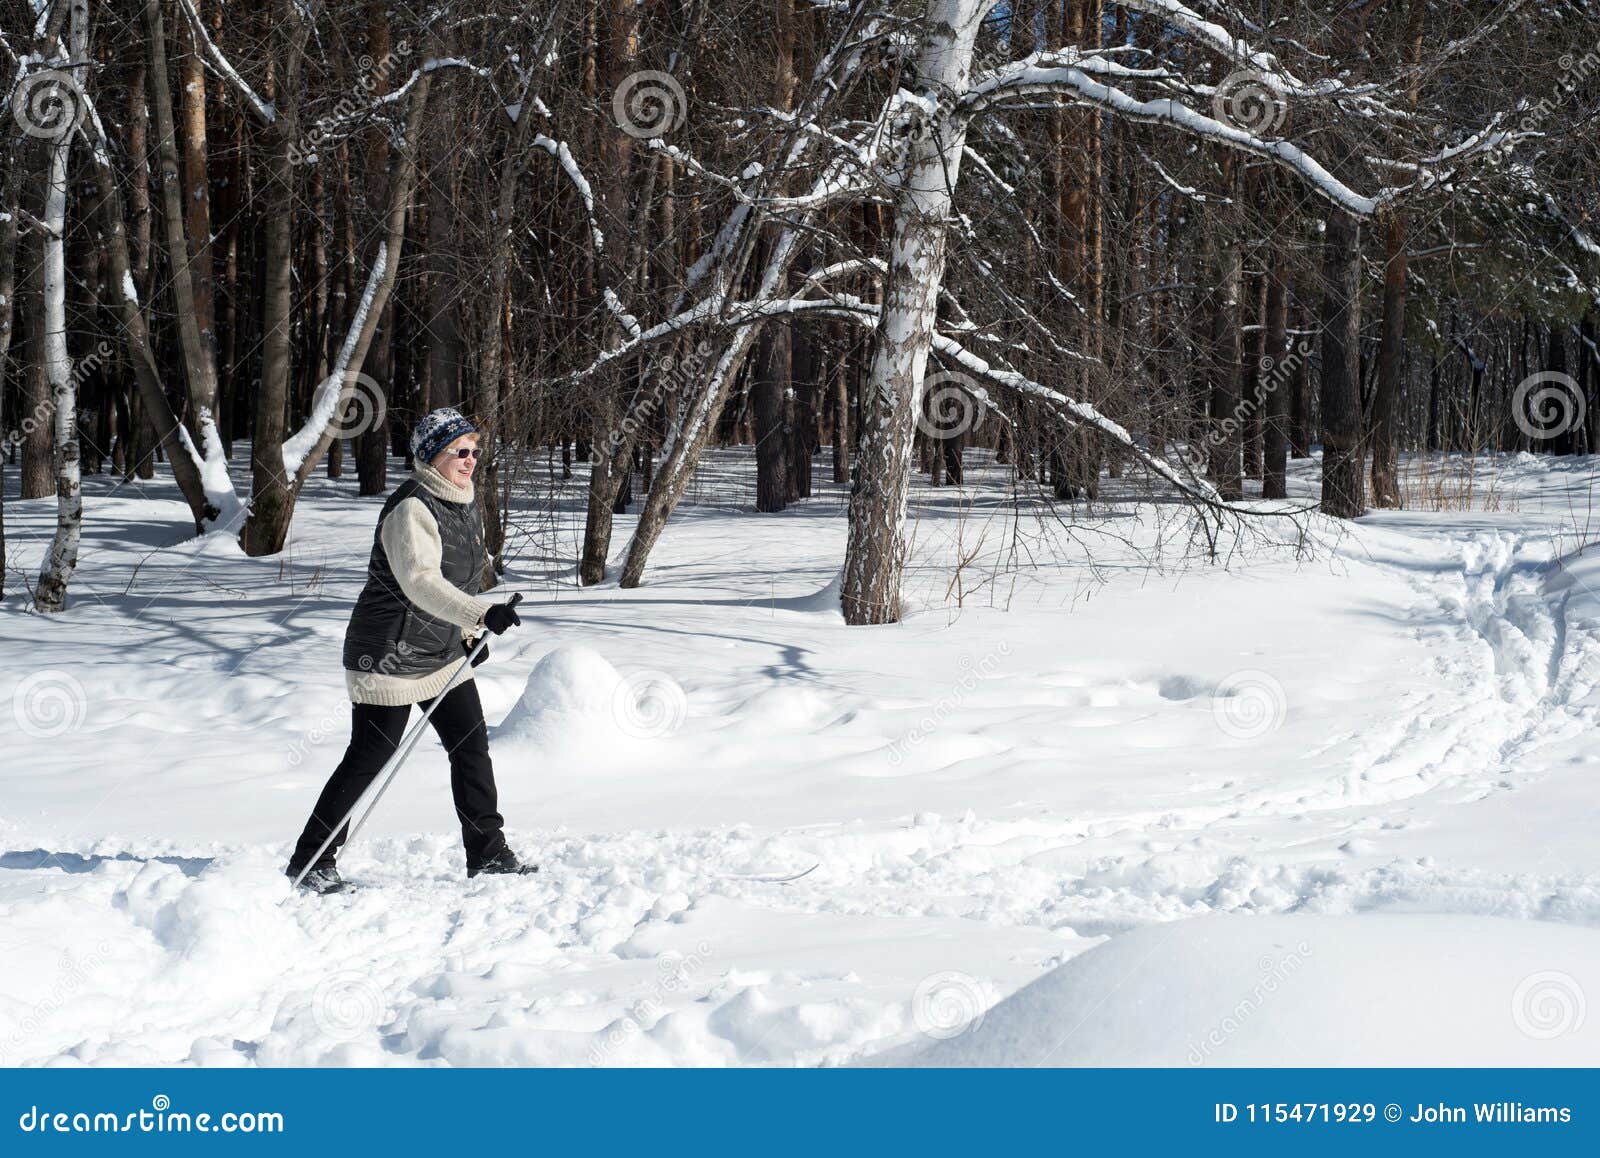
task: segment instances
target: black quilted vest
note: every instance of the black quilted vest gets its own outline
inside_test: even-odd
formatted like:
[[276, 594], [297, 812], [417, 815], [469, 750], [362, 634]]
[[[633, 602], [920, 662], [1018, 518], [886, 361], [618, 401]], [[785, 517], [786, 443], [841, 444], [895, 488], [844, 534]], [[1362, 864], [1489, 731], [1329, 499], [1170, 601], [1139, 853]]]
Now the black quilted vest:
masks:
[[383, 522], [401, 502], [414, 496], [426, 506], [438, 524], [442, 546], [442, 572], [445, 579], [471, 596], [480, 592], [485, 555], [481, 514], [475, 502], [454, 503], [434, 495], [413, 476], [397, 487], [384, 504], [374, 536], [367, 581], [356, 603], [344, 640], [343, 663], [345, 670], [406, 677], [431, 674], [463, 655], [461, 628], [428, 614], [405, 598], [388, 560], [381, 539]]

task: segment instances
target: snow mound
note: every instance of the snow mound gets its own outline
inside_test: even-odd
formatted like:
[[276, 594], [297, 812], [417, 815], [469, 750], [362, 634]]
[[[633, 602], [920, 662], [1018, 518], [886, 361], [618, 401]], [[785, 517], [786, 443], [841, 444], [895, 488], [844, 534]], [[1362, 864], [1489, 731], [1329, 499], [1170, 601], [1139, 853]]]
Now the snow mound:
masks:
[[567, 645], [556, 648], [541, 658], [529, 675], [520, 697], [496, 731], [496, 737], [550, 741], [561, 738], [571, 726], [606, 721], [622, 686], [622, 677], [604, 657], [592, 649], [576, 645]]
[[811, 594], [797, 598], [788, 604], [789, 608], [796, 611], [830, 613], [842, 619], [840, 604], [842, 585], [842, 573], [835, 575], [825, 586]]
[[203, 534], [186, 539], [168, 548], [179, 554], [215, 560], [247, 560], [238, 538], [237, 528], [215, 527]]
[[529, 675], [521, 696], [495, 732], [495, 738], [532, 741], [549, 747], [564, 746], [599, 737], [618, 741], [660, 739], [678, 730], [687, 714], [687, 698], [678, 683], [665, 673], [646, 671], [623, 676], [606, 658], [588, 647], [564, 644], [543, 656]]
[[808, 687], [785, 685], [780, 685], [762, 689], [739, 705], [738, 714], [744, 724], [772, 729], [810, 729], [822, 723], [833, 709], [830, 703], [822, 696]]
[[936, 1043], [895, 1063], [928, 1066], [1214, 1065], [1231, 1066], [1531, 1066], [1600, 1064], [1600, 1016], [1587, 1017], [1586, 994], [1600, 994], [1600, 930], [1544, 922], [1440, 915], [1374, 914], [1357, 916], [1209, 917], [1150, 926], [1118, 937], [1067, 962], [985, 1012], [958, 990], [929, 994], [917, 1023]]
[[1560, 561], [1546, 587], [1552, 594], [1566, 596], [1565, 613], [1569, 622], [1586, 626], [1600, 626], [1600, 546], [1591, 545]]

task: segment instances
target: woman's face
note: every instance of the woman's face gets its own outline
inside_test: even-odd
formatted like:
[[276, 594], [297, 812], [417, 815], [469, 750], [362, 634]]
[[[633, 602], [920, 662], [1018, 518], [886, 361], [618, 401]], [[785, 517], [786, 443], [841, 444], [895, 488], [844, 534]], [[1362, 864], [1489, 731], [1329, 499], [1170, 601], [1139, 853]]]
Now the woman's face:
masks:
[[463, 457], [460, 452], [464, 450], [477, 452], [479, 437], [477, 433], [469, 433], [454, 440], [429, 464], [454, 485], [465, 487], [471, 480], [477, 464], [477, 460], [471, 453]]

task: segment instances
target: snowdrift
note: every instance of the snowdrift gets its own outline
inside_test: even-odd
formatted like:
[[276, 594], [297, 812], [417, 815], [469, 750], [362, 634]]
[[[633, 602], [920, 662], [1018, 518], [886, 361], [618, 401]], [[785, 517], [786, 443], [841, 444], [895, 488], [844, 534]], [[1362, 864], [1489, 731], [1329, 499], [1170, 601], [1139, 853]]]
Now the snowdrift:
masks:
[[678, 683], [662, 672], [644, 671], [624, 676], [600, 653], [580, 645], [561, 645], [542, 657], [532, 671], [517, 702], [493, 734], [495, 739], [533, 742], [548, 750], [592, 746], [597, 739], [607, 746], [663, 738], [677, 731], [687, 714], [687, 699]]
[[1234, 1066], [1531, 1066], [1600, 1064], [1600, 1019], [1587, 1016], [1586, 994], [1600, 994], [1600, 930], [1541, 922], [1441, 915], [1375, 914], [1349, 917], [1292, 916], [1203, 918], [1147, 927], [1118, 937], [1060, 966], [925, 1050], [889, 1059], [896, 1064], [931, 1066], [1211, 1065]]
[[1566, 601], [1565, 611], [1569, 621], [1586, 626], [1600, 626], [1600, 545], [1590, 545], [1561, 560], [1558, 567], [1547, 586], [1551, 594], [1563, 597]]

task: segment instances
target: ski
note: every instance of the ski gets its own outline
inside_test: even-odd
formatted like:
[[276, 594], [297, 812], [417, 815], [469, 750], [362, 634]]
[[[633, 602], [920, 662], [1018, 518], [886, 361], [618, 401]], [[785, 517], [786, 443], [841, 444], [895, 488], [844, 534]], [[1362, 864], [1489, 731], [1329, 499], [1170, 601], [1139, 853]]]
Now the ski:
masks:
[[820, 867], [820, 861], [804, 870], [796, 873], [785, 875], [743, 874], [721, 874], [720, 879], [753, 883], [783, 884], [798, 880], [810, 874]]

